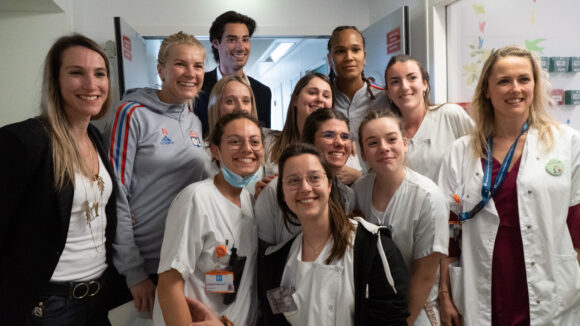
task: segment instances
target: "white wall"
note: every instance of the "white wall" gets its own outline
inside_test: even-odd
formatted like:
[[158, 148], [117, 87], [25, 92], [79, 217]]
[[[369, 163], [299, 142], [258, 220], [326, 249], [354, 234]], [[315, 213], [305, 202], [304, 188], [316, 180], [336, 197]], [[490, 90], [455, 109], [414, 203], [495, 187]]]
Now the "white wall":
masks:
[[[326, 63], [327, 43], [326, 39], [305, 39], [295, 46], [296, 48], [286, 55], [279, 64], [270, 69], [265, 71], [261, 76], [260, 81], [270, 87], [273, 93], [273, 99], [277, 102], [273, 105], [272, 112], [272, 129], [277, 129], [281, 130], [285, 119], [289, 102], [293, 88], [292, 82], [297, 82], [303, 76], [305, 71], [312, 70], [317, 67]], [[277, 89], [280, 89], [281, 96], [277, 98]], [[268, 65], [268, 63], [258, 63], [258, 65]]]
[[369, 0], [370, 18], [370, 24], [375, 23], [389, 13], [403, 6], [409, 6], [410, 42], [410, 50], [411, 54], [423, 63], [427, 63], [429, 56], [427, 42], [428, 29], [427, 12], [427, 0]]
[[0, 126], [19, 121], [38, 115], [42, 80], [42, 67], [44, 58], [50, 47], [56, 38], [70, 31], [65, 13], [40, 14], [36, 13], [10, 12], [12, 13], [0, 13], [0, 43], [2, 47], [0, 54]]
[[[161, 2], [154, 0], [127, 0], [123, 1], [111, 0], [78, 0], [73, 3], [75, 30], [84, 33], [91, 32], [98, 41], [113, 39], [113, 28], [112, 21], [114, 16], [121, 16], [143, 36], [165, 36], [181, 30], [196, 35], [208, 35], [209, 27], [214, 19], [220, 14], [228, 10], [235, 10], [254, 18], [258, 24], [255, 36], [310, 35], [328, 35], [337, 24], [352, 24], [364, 27], [369, 25], [369, 13], [367, 1], [333, 0], [296, 0], [292, 1], [234, 0], [206, 1], [176, 0], [168, 0]], [[163, 11], [158, 7], [163, 4]]]

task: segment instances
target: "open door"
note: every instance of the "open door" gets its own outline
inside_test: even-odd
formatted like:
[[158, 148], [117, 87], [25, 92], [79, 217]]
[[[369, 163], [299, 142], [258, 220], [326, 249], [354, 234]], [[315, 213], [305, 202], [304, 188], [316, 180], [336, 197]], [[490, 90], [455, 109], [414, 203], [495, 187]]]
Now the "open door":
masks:
[[398, 54], [410, 54], [409, 47], [410, 47], [409, 38], [409, 6], [403, 6], [389, 14], [377, 22], [362, 31], [366, 41], [366, 56], [365, 77], [370, 77], [374, 78], [375, 83], [379, 85], [384, 85], [384, 72], [387, 64], [391, 57]]
[[119, 17], [114, 17], [115, 36], [116, 40], [119, 92], [121, 98], [127, 89], [139, 87], [145, 87], [151, 85], [148, 75], [147, 54], [145, 40], [129, 25], [125, 21]]

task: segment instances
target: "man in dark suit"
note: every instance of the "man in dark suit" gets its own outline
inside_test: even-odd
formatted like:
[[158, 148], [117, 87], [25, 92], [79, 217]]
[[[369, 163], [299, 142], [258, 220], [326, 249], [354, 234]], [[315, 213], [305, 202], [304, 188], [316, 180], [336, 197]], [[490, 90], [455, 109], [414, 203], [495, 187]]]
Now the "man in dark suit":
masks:
[[217, 17], [212, 24], [209, 31], [214, 59], [218, 65], [216, 69], [205, 73], [203, 86], [201, 91], [196, 99], [194, 111], [202, 122], [204, 136], [207, 132], [208, 126], [208, 103], [210, 93], [213, 87], [222, 76], [233, 75], [237, 75], [247, 80], [251, 86], [255, 97], [259, 119], [265, 127], [270, 127], [271, 121], [271, 92], [270, 88], [245, 74], [243, 69], [247, 62], [251, 50], [250, 38], [255, 30], [256, 24], [254, 20], [249, 17], [234, 11], [228, 11]]

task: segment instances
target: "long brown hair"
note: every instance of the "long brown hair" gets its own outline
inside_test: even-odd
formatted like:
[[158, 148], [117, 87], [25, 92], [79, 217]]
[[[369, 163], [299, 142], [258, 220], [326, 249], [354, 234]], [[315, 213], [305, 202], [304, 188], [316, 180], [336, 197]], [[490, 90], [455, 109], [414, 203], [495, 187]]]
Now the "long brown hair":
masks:
[[[330, 255], [326, 258], [325, 263], [330, 264], [333, 260], [342, 258], [348, 246], [351, 245], [350, 240], [350, 235], [354, 228], [353, 224], [350, 222], [345, 212], [340, 203], [338, 189], [332, 185], [328, 204], [330, 224], [330, 230], [333, 241], [333, 245]], [[311, 144], [297, 143], [286, 148], [281, 155], [279, 162], [279, 174], [277, 186], [277, 201], [283, 213], [284, 222], [287, 228], [289, 223], [300, 225], [298, 218], [290, 209], [284, 200], [283, 186], [284, 174], [284, 168], [286, 161], [290, 158], [304, 154], [314, 155], [323, 167], [328, 179], [328, 183], [332, 183], [332, 169], [326, 162], [323, 156]]]
[[[277, 162], [285, 148], [288, 146], [299, 142], [301, 137], [298, 124], [296, 103], [303, 88], [307, 86], [310, 81], [315, 78], [319, 78], [328, 83], [331, 89], [333, 89], [332, 84], [328, 78], [328, 77], [320, 73], [309, 73], [301, 78], [297, 83], [293, 91], [287, 112], [286, 120], [282, 131], [280, 134], [276, 135], [270, 152], [270, 162]], [[335, 100], [334, 91], [333, 91], [332, 100], [334, 106]]]
[[77, 143], [70, 131], [70, 125], [65, 112], [63, 99], [61, 94], [60, 75], [63, 53], [68, 49], [75, 46], [84, 47], [95, 52], [103, 58], [109, 83], [107, 97], [99, 113], [90, 119], [95, 120], [105, 116], [109, 108], [111, 91], [110, 80], [110, 67], [108, 59], [105, 53], [97, 43], [81, 34], [72, 34], [59, 38], [52, 46], [45, 59], [41, 100], [41, 118], [50, 137], [55, 180], [53, 185], [57, 191], [62, 190], [67, 182], [75, 182], [75, 171], [82, 170], [84, 165], [77, 147]]
[[[385, 83], [385, 90], [387, 91], [389, 86], [387, 78], [387, 74], [389, 69], [395, 64], [400, 62], [403, 63], [408, 61], [412, 61], [416, 64], [420, 71], [422, 80], [426, 83], [427, 87], [423, 95], [423, 98], [425, 106], [426, 111], [432, 104], [429, 99], [430, 97], [430, 78], [429, 74], [422, 64], [415, 58], [409, 55], [400, 54], [392, 57], [389, 61], [386, 67], [384, 75]], [[388, 100], [392, 110], [396, 112], [397, 114], [402, 115], [400, 110], [393, 101], [389, 98]], [[441, 104], [433, 110], [435, 110], [442, 106]]]
[[534, 82], [533, 100], [529, 110], [529, 115], [528, 120], [530, 127], [536, 128], [539, 132], [539, 137], [547, 150], [553, 146], [554, 136], [551, 127], [557, 127], [558, 125], [550, 116], [546, 109], [551, 105], [551, 97], [547, 95], [550, 88], [550, 84], [547, 80], [542, 78], [541, 64], [536, 56], [530, 51], [514, 46], [508, 46], [497, 50], [492, 53], [485, 62], [477, 85], [475, 89], [471, 107], [471, 111], [475, 126], [472, 130], [474, 155], [482, 157], [488, 150], [486, 138], [494, 134], [494, 125], [495, 117], [493, 107], [491, 101], [486, 95], [489, 88], [489, 79], [495, 64], [502, 58], [511, 56], [525, 58], [530, 60]]

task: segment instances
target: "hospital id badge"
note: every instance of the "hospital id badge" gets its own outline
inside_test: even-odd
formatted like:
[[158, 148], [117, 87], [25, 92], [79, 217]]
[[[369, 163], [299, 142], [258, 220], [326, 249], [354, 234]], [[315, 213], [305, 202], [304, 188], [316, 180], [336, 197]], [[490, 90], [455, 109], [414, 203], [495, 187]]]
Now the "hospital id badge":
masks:
[[209, 272], [205, 273], [205, 291], [208, 293], [235, 293], [234, 280], [234, 273], [230, 271], [224, 270], [214, 270]]
[[268, 290], [266, 294], [273, 314], [286, 313], [297, 311], [297, 306], [293, 298], [293, 293], [294, 291], [290, 288], [283, 286]]

